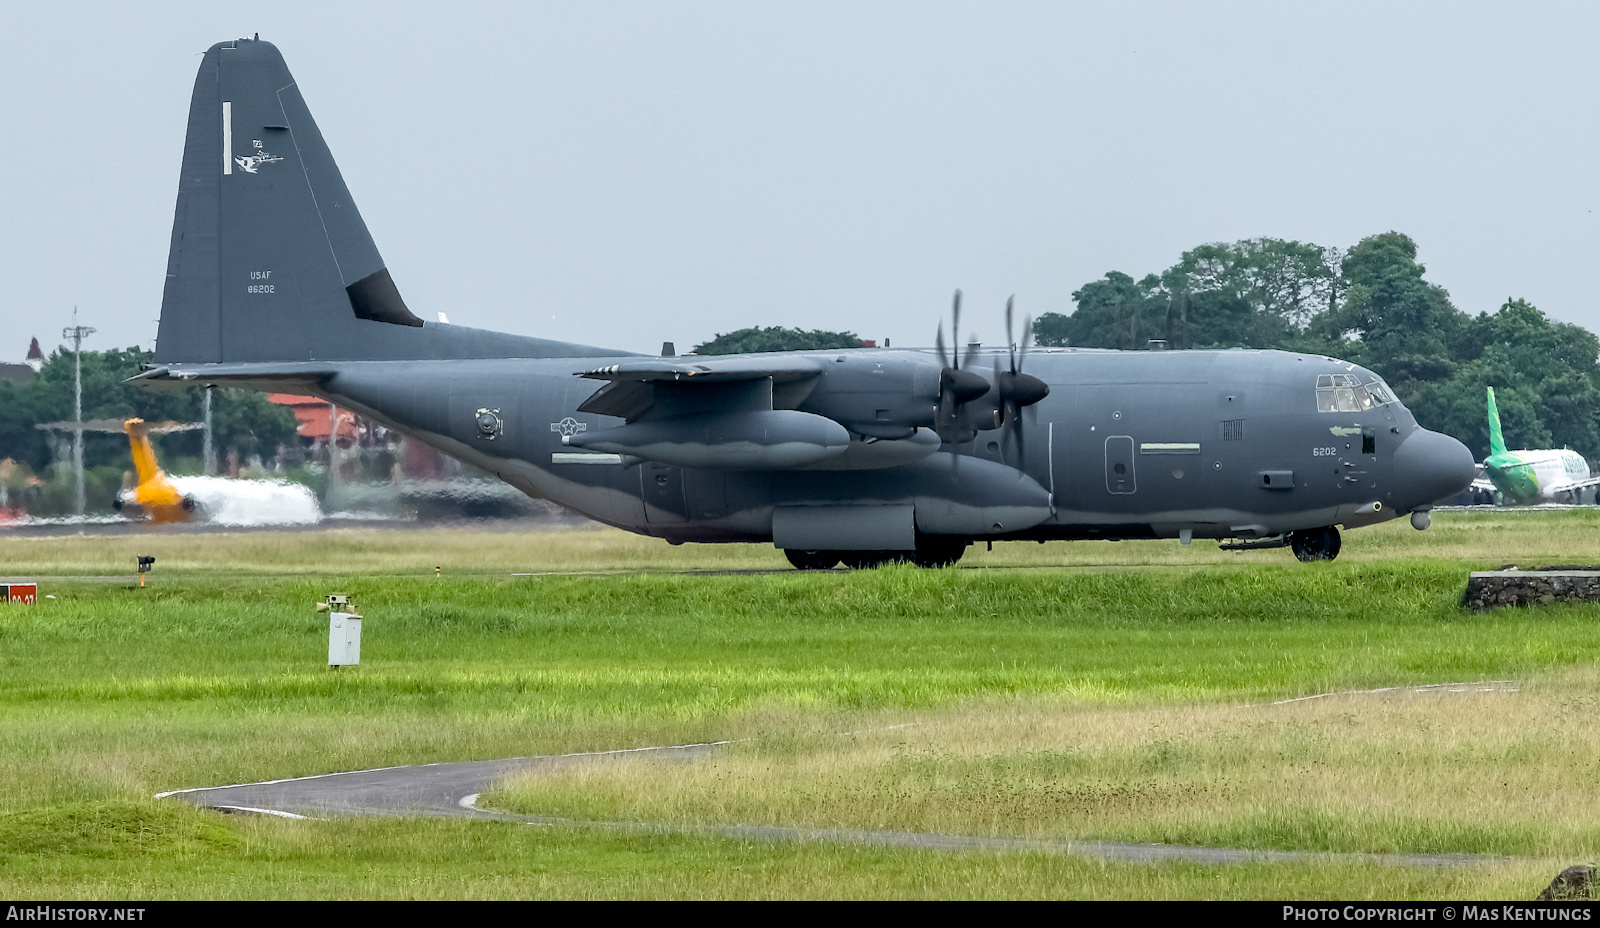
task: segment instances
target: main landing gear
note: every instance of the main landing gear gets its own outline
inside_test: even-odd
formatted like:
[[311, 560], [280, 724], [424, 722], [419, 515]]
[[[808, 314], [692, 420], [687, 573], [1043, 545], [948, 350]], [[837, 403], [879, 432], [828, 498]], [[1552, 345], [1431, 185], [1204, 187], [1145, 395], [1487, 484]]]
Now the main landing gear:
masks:
[[918, 535], [915, 551], [855, 551], [784, 549], [785, 555], [794, 567], [801, 570], [828, 570], [841, 563], [852, 569], [871, 569], [891, 563], [912, 563], [920, 567], [931, 568], [951, 566], [959, 561], [972, 541], [962, 537], [931, 535]]
[[840, 552], [836, 551], [818, 550], [784, 549], [784, 554], [792, 565], [798, 570], [827, 570], [832, 568], [840, 562]]
[[1304, 562], [1317, 561], [1330, 561], [1336, 558], [1341, 548], [1341, 537], [1337, 527], [1327, 527], [1291, 532], [1287, 538], [1290, 547], [1297, 559]]

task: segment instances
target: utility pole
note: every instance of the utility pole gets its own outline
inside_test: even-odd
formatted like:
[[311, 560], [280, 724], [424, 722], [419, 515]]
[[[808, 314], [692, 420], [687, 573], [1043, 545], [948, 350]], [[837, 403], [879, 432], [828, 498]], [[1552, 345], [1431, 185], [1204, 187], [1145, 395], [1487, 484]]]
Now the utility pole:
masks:
[[216, 471], [213, 441], [212, 416], [212, 390], [209, 386], [203, 390], [203, 446], [202, 450], [203, 464], [203, 474], [208, 475], [214, 475]]
[[73, 326], [63, 329], [63, 339], [72, 341], [75, 355], [74, 410], [73, 435], [73, 463], [75, 471], [75, 494], [76, 514], [83, 517], [85, 506], [85, 494], [83, 456], [83, 421], [81, 395], [81, 342], [95, 332], [94, 328], [77, 324], [77, 308], [73, 307]]

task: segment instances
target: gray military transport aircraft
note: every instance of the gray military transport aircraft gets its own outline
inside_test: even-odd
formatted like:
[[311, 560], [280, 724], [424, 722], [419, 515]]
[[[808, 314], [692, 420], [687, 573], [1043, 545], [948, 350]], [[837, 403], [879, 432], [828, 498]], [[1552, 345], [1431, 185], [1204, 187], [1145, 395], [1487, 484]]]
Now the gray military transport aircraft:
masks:
[[316, 394], [483, 468], [532, 496], [552, 500], [604, 523], [674, 542], [773, 542], [802, 570], [903, 560], [926, 566], [953, 564], [973, 541], [1136, 538], [1223, 539], [1242, 547], [1290, 546], [1301, 560], [1329, 560], [1340, 550], [1340, 531], [1410, 514], [1414, 527], [1427, 528], [1430, 505], [1471, 485], [1475, 460], [1460, 441], [1422, 428], [1376, 374], [1334, 358], [1273, 351], [1121, 351], [1029, 348], [1027, 326], [1019, 346], [946, 353], [941, 322], [936, 350], [847, 350], [704, 357], [648, 356], [423, 321], [405, 304], [277, 47], [256, 38], [219, 43], [205, 53], [193, 92], [154, 363], [138, 379], [150, 385], [225, 385]]

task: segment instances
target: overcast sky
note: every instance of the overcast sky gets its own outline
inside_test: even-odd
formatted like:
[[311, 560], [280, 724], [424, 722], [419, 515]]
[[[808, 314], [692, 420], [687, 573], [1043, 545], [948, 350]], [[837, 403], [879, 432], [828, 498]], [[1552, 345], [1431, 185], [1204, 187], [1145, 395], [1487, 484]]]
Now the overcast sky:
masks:
[[31, 334], [50, 350], [76, 304], [97, 348], [154, 343], [190, 91], [202, 52], [214, 42], [257, 33], [281, 48], [409, 305], [424, 318], [647, 352], [672, 339], [681, 348], [748, 324], [844, 329], [905, 345], [928, 345], [956, 286], [968, 293], [964, 328], [997, 343], [1007, 294], [1027, 313], [1071, 311], [1071, 291], [1115, 268], [1138, 276], [1165, 268], [1196, 244], [1268, 235], [1341, 246], [1392, 228], [1415, 237], [1429, 274], [1467, 312], [1496, 309], [1509, 295], [1524, 296], [1554, 317], [1600, 330], [1600, 301], [1591, 282], [1596, 245], [1600, 4], [1014, 3], [427, 3], [260, 3], [0, 4], [0, 88], [5, 128], [0, 149], [0, 360], [19, 360]]

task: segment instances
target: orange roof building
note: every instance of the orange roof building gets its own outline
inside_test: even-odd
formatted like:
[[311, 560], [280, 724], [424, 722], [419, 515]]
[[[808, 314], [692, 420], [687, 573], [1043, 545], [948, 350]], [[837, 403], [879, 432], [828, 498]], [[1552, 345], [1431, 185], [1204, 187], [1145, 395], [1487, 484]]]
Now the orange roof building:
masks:
[[[266, 395], [268, 402], [290, 408], [296, 420], [297, 434], [315, 444], [327, 443], [331, 430], [332, 404], [316, 397], [276, 393]], [[359, 429], [355, 414], [348, 409], [338, 409], [338, 439], [342, 445], [358, 441]]]

